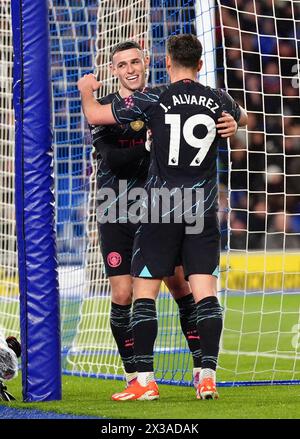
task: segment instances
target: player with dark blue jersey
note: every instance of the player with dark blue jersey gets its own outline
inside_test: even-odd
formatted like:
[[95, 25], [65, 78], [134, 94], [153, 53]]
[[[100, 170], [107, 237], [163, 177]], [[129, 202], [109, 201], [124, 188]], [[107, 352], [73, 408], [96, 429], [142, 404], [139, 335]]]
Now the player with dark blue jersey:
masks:
[[[112, 112], [118, 123], [124, 123], [138, 116], [145, 120], [152, 133], [153, 139], [150, 168], [146, 185], [148, 189], [148, 198], [153, 206], [155, 199], [155, 189], [167, 188], [174, 191], [177, 187], [176, 197], [180, 188], [191, 189], [191, 200], [195, 199], [195, 192], [200, 189], [203, 191], [203, 203], [194, 203], [198, 208], [198, 213], [194, 208], [193, 215], [203, 215], [203, 233], [185, 235], [186, 221], [177, 221], [171, 214], [169, 224], [163, 223], [164, 215], [159, 215], [159, 224], [143, 223], [136, 238], [132, 268], [132, 275], [138, 277], [148, 273], [148, 277], [159, 278], [172, 275], [176, 259], [182, 247], [183, 264], [186, 278], [193, 274], [212, 274], [218, 272], [219, 258], [219, 231], [217, 215], [217, 203], [218, 193], [216, 159], [219, 137], [216, 126], [218, 120], [223, 112], [231, 114], [236, 121], [240, 121], [241, 109], [225, 91], [211, 88], [189, 79], [183, 79], [166, 86], [135, 93], [122, 101], [113, 100]], [[170, 211], [182, 215], [182, 197], [171, 200]], [[198, 258], [195, 258], [195, 250], [199, 246]], [[160, 254], [159, 259], [154, 256]]]
[[[197, 73], [202, 67], [202, 45], [194, 35], [178, 35], [168, 38], [166, 64], [172, 85], [136, 92], [122, 101], [113, 101], [112, 105], [95, 106], [92, 92], [100, 86], [94, 78], [83, 78], [78, 84], [82, 97], [83, 108], [88, 121], [97, 121], [103, 124], [128, 123], [136, 119], [144, 120], [152, 131], [153, 141], [148, 178], [146, 183], [148, 208], [136, 235], [132, 266], [132, 274], [136, 277], [134, 283], [133, 333], [138, 372], [138, 380], [120, 395], [125, 399], [157, 399], [158, 392], [153, 373], [153, 347], [157, 331], [155, 303], [162, 278], [173, 273], [177, 257], [181, 258], [186, 276], [189, 281], [197, 307], [197, 329], [201, 340], [202, 356], [200, 382], [197, 393], [198, 399], [217, 398], [215, 376], [222, 325], [222, 311], [217, 298], [217, 276], [220, 250], [217, 211], [217, 175], [216, 171], [217, 145], [220, 136], [217, 131], [219, 118], [228, 112], [242, 125], [247, 124], [247, 114], [225, 91], [203, 86], [196, 81]], [[158, 202], [163, 192], [168, 195], [167, 206]], [[195, 227], [188, 227], [191, 217], [195, 223]], [[156, 215], [156, 221], [149, 221], [149, 205], [151, 218]], [[189, 197], [192, 204], [187, 206], [186, 201]], [[145, 333], [148, 339], [146, 344]]]
[[[144, 121], [140, 120], [129, 123], [118, 124], [111, 126], [95, 126], [91, 127], [92, 136], [97, 155], [97, 184], [101, 186], [108, 185], [118, 191], [118, 179], [127, 180], [130, 187], [134, 186], [139, 187], [144, 184], [148, 172], [149, 164], [149, 152], [145, 149], [146, 133], [146, 127]], [[118, 101], [123, 101], [118, 91], [98, 100], [102, 105]]]
[[[129, 275], [130, 271], [133, 243], [135, 233], [137, 226], [129, 221], [127, 215], [128, 210], [126, 194], [130, 189], [144, 187], [149, 167], [149, 152], [145, 149], [146, 133], [145, 123], [140, 120], [125, 124], [118, 124], [111, 126], [92, 126], [91, 129], [93, 145], [97, 155], [97, 190], [104, 188], [112, 188], [116, 195], [114, 204], [115, 214], [114, 222], [98, 220], [100, 243], [107, 276]], [[102, 104], [111, 103], [114, 99], [120, 102], [121, 98], [119, 92], [115, 92], [98, 101]], [[122, 182], [120, 193], [120, 181]]]
[[[131, 190], [137, 190], [145, 185], [149, 164], [149, 152], [145, 149], [146, 133], [145, 121], [137, 120], [129, 123], [117, 124], [109, 126], [99, 125], [91, 125], [93, 143], [97, 156], [97, 205], [101, 205], [101, 195], [106, 190], [115, 192], [113, 201], [102, 215], [97, 214], [100, 246], [107, 274], [111, 287], [111, 308], [110, 321], [112, 333], [115, 339], [124, 366], [127, 385], [137, 377], [137, 371], [135, 360], [131, 321], [132, 283], [130, 272], [134, 238], [138, 225], [136, 221], [132, 222], [128, 216], [128, 210], [130, 203], [127, 197]], [[129, 96], [134, 90], [143, 88], [145, 84], [145, 77], [148, 60], [140, 46], [136, 42], [128, 41], [118, 44], [113, 50], [111, 56], [111, 65], [112, 73], [118, 78], [120, 85], [119, 91], [111, 94], [99, 100], [99, 104], [108, 104], [114, 100], [121, 101], [123, 96]], [[196, 388], [198, 383], [201, 360], [201, 349], [195, 321], [195, 303], [188, 284], [184, 279], [182, 267], [176, 266], [175, 275], [165, 279], [167, 285], [178, 305], [182, 330], [186, 338], [193, 357], [193, 381]], [[235, 128], [230, 119], [224, 125], [229, 128], [228, 136], [233, 133]], [[112, 218], [111, 212], [116, 213]]]
[[199, 83], [190, 79], [183, 79], [166, 86], [154, 88], [141, 92], [137, 91], [122, 101], [115, 99], [112, 103], [112, 112], [115, 120], [120, 124], [127, 123], [138, 116], [146, 122], [152, 133], [153, 141], [152, 167], [149, 176], [159, 176], [159, 184], [166, 184], [169, 188], [180, 186], [191, 187], [199, 182], [199, 178], [208, 180], [216, 177], [216, 161], [219, 138], [216, 127], [218, 119], [224, 111], [232, 115], [237, 122], [240, 118], [241, 110], [238, 104], [223, 90], [206, 87]]

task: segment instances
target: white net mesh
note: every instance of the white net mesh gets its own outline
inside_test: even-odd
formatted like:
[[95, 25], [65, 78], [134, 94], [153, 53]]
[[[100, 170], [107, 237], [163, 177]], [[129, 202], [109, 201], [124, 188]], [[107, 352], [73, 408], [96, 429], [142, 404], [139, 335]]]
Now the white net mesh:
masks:
[[[223, 207], [228, 202], [230, 227], [228, 241], [224, 239], [223, 246], [229, 248], [223, 268], [225, 272], [222, 282], [226, 312], [223, 340], [223, 354], [219, 364], [237, 380], [264, 380], [299, 379], [299, 310], [300, 302], [299, 261], [300, 243], [299, 236], [300, 204], [299, 167], [300, 161], [298, 141], [300, 130], [300, 109], [298, 72], [300, 24], [300, 2], [270, 0], [266, 1], [224, 1], [220, 0], [220, 20], [224, 51], [224, 77], [229, 93], [247, 109], [249, 121], [247, 130], [241, 130], [230, 143], [228, 183], [227, 174], [220, 178], [225, 188], [228, 184], [229, 197], [222, 196]], [[226, 224], [226, 213], [222, 219]]]
[[[130, 39], [134, 39], [147, 51], [150, 46], [152, 55], [151, 78], [152, 83], [166, 81], [166, 74], [164, 66], [165, 49], [164, 44], [167, 35], [184, 31], [186, 18], [189, 32], [194, 25], [193, 2], [185, 2], [184, 9], [180, 10], [181, 2], [177, 1], [170, 4], [158, 1], [152, 2], [145, 0], [132, 0], [131, 2], [117, 1], [102, 1], [99, 5], [95, 35], [96, 39], [95, 74], [105, 83], [100, 93], [103, 96], [117, 89], [117, 82], [113, 81], [109, 67], [111, 49], [119, 42]], [[65, 367], [72, 373], [84, 373], [110, 376], [123, 375], [122, 366], [110, 328], [109, 320], [110, 302], [108, 281], [104, 274], [103, 264], [97, 237], [97, 227], [95, 219], [95, 163], [93, 163], [93, 170], [90, 187], [87, 254], [85, 270], [85, 295], [81, 304], [80, 313], [80, 320], [71, 347], [67, 347], [67, 353]], [[160, 313], [160, 335], [156, 344], [156, 352], [165, 352], [165, 356], [157, 356], [157, 367], [162, 378], [170, 379], [183, 379], [187, 366], [183, 372], [174, 361], [175, 355], [179, 364], [186, 364], [191, 360], [186, 355], [186, 347], [182, 339], [179, 327], [177, 306], [174, 302], [169, 300], [169, 296], [165, 290], [158, 302]], [[165, 365], [171, 361], [172, 368]], [[65, 279], [68, 283], [68, 273]], [[65, 309], [71, 309], [69, 304]]]
[[6, 335], [18, 335], [19, 331], [18, 304], [18, 289], [17, 266], [15, 222], [14, 193], [14, 116], [12, 98], [12, 80], [13, 59], [12, 36], [10, 13], [10, 0], [2, 0], [0, 6], [0, 188], [0, 289], [0, 332], [2, 328]]

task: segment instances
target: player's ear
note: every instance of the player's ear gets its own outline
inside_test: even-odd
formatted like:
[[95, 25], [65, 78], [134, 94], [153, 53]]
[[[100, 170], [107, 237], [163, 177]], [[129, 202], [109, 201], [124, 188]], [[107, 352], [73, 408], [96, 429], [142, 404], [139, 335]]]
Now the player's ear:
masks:
[[144, 63], [146, 68], [149, 67], [150, 62], [150, 58], [149, 55], [146, 55], [144, 58]]
[[112, 75], [115, 76], [116, 76], [115, 68], [113, 62], [110, 62], [109, 67]]
[[169, 72], [169, 71], [171, 67], [171, 59], [169, 55], [167, 53], [166, 58], [166, 68], [168, 72]]
[[198, 63], [197, 70], [198, 72], [202, 69], [203, 63], [204, 62], [200, 59]]

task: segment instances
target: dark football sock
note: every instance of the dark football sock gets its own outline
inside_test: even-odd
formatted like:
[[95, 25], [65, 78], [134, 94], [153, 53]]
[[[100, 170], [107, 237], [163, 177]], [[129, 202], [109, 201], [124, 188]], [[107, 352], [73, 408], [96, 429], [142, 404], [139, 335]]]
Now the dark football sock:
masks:
[[179, 308], [179, 312], [181, 328], [184, 335], [186, 339], [193, 358], [194, 367], [201, 367], [201, 347], [200, 338], [198, 333], [197, 322], [197, 307], [194, 300], [192, 293], [188, 295], [176, 300]]
[[113, 303], [111, 304], [110, 323], [112, 333], [117, 345], [119, 353], [123, 362], [124, 368], [127, 373], [131, 373], [136, 371], [135, 359], [134, 355], [133, 336], [131, 322], [131, 305], [121, 305]]
[[202, 368], [209, 368], [216, 371], [219, 348], [219, 343], [223, 325], [222, 312], [223, 310], [218, 301], [217, 297], [213, 296], [209, 296], [201, 300], [197, 304], [197, 325], [199, 334], [201, 339], [202, 357], [202, 362], [201, 364]]
[[146, 299], [136, 299], [133, 306], [133, 312], [132, 325], [134, 337], [134, 347], [137, 370], [139, 372], [150, 372], [154, 370], [153, 360], [154, 358], [154, 345], [157, 334], [158, 325], [155, 300], [146, 298]]

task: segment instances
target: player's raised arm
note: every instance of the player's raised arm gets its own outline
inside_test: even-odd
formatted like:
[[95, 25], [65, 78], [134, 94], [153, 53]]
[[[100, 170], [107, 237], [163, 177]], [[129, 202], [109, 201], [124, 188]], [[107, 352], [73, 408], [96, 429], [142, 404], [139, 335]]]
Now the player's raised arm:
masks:
[[246, 126], [248, 123], [248, 116], [246, 111], [243, 107], [239, 106], [240, 110], [240, 118], [238, 122], [238, 126], [241, 127]]
[[81, 95], [81, 99], [83, 111], [85, 116], [87, 120], [90, 125], [106, 125], [115, 124], [116, 122], [111, 109], [111, 104], [101, 105], [95, 98], [93, 93], [101, 87], [101, 83], [97, 81], [93, 74], [89, 74], [82, 77], [77, 83], [78, 89]]
[[217, 92], [220, 96], [223, 110], [222, 114], [222, 118], [219, 118], [217, 126], [219, 134], [223, 137], [229, 137], [228, 135], [224, 135], [225, 133], [220, 133], [220, 128], [224, 130], [224, 126], [222, 127], [219, 125], [223, 123], [227, 113], [231, 115], [237, 123], [238, 127], [246, 126], [248, 122], [248, 118], [247, 113], [244, 108], [239, 105], [226, 91], [222, 89], [218, 89]]

